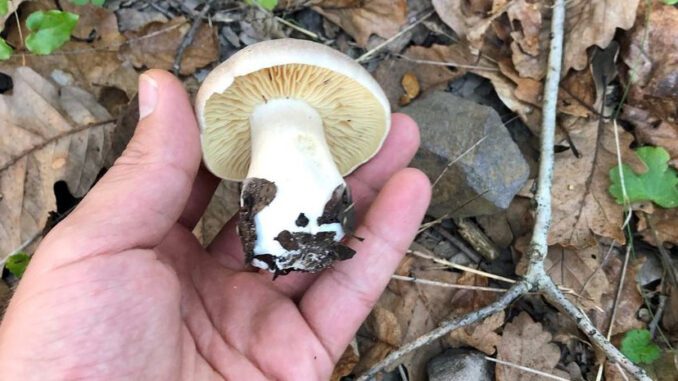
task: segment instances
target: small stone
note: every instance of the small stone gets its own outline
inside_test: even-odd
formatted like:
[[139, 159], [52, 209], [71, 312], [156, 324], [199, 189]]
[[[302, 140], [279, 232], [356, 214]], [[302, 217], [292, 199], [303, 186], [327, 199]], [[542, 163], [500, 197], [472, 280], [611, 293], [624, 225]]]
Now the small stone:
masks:
[[433, 251], [435, 255], [441, 258], [449, 259], [460, 251], [455, 247], [448, 241], [441, 241], [434, 247]]
[[429, 381], [466, 381], [470, 380], [477, 381], [491, 381], [494, 379], [492, 373], [492, 365], [481, 352], [461, 349], [450, 349], [430, 360], [427, 366]]
[[[467, 217], [494, 214], [506, 209], [514, 196], [521, 188], [529, 176], [529, 166], [495, 110], [445, 92], [437, 91], [416, 100], [401, 110], [412, 117], [418, 123], [421, 133], [421, 145], [411, 165], [424, 171], [428, 176], [432, 183], [444, 172], [433, 189], [433, 198], [427, 213], [434, 217]], [[452, 161], [456, 162], [445, 170]], [[460, 158], [468, 149], [472, 149]]]

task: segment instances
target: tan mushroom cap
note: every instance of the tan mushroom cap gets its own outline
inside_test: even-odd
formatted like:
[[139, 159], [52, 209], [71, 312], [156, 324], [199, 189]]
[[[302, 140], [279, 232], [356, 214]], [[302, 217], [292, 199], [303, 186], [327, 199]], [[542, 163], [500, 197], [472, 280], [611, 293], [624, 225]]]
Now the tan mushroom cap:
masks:
[[211, 172], [224, 179], [239, 181], [246, 177], [250, 162], [250, 115], [255, 107], [274, 99], [294, 99], [304, 101], [315, 109], [323, 120], [326, 140], [340, 172], [344, 177], [377, 153], [390, 130], [390, 108], [388, 100], [378, 84], [367, 71], [348, 57], [337, 51], [324, 45], [308, 41], [291, 39], [280, 39], [261, 42], [239, 51], [212, 71], [204, 81], [196, 96], [196, 111], [200, 127], [204, 161]]

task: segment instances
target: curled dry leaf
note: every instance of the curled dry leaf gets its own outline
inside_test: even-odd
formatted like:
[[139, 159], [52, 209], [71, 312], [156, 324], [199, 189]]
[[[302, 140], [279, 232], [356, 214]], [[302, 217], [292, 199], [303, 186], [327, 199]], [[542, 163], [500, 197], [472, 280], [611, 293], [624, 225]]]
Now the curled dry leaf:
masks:
[[633, 124], [635, 136], [641, 144], [648, 145], [659, 146], [664, 148], [668, 151], [671, 158], [670, 164], [678, 170], [678, 123], [672, 122], [662, 121], [651, 115], [649, 111], [634, 107], [627, 104], [624, 107], [620, 118]]
[[[594, 235], [604, 237], [624, 244], [625, 238], [621, 227], [623, 223], [623, 208], [608, 194], [609, 180], [608, 171], [617, 164], [617, 159], [613, 123], [603, 123], [600, 127], [598, 121], [579, 119], [575, 124], [567, 128], [571, 139], [582, 156], [577, 157], [569, 150], [555, 154], [554, 173], [552, 190], [553, 204], [553, 218], [548, 240], [550, 245], [559, 244], [579, 248], [589, 247], [595, 242]], [[638, 168], [642, 168], [636, 156], [629, 147], [634, 138], [620, 127], [618, 131], [622, 161]]]
[[[190, 24], [182, 17], [177, 17], [166, 23], [150, 23], [139, 32], [126, 32], [129, 42], [121, 47], [119, 54], [127, 60], [131, 61], [136, 68], [144, 67], [151, 68], [171, 69], [176, 56], [177, 49], [183, 38], [190, 28]], [[197, 69], [212, 63], [218, 59], [218, 41], [215, 30], [204, 22], [199, 28], [192, 42], [185, 51], [181, 64], [181, 75], [192, 74]]]
[[107, 121], [111, 118], [108, 112], [96, 102], [93, 96], [79, 88], [70, 86], [58, 88], [28, 67], [21, 67], [9, 73], [13, 79], [14, 87], [11, 93], [0, 95], [0, 118], [3, 124], [3, 138], [0, 142], [0, 193], [3, 197], [0, 206], [0, 260], [4, 262], [7, 256], [23, 243], [39, 236], [51, 211], [57, 209], [53, 185], [58, 181], [65, 181], [74, 197], [82, 197], [91, 186], [102, 167], [112, 162], [112, 135], [115, 125]]
[[649, 10], [643, 6], [644, 12], [639, 12], [636, 24], [630, 33], [628, 45], [623, 56], [624, 61], [630, 68], [631, 85], [628, 103], [638, 108], [647, 110], [653, 118], [675, 124], [678, 119], [678, 64], [678, 8], [657, 2]]
[[343, 30], [354, 38], [359, 46], [366, 47], [369, 38], [373, 33], [383, 38], [388, 38], [398, 33], [401, 27], [406, 23], [407, 9], [407, 0], [362, 0], [358, 6], [346, 7], [345, 8], [336, 6], [339, 4], [348, 3], [335, 1], [329, 2], [321, 2], [319, 5], [312, 8], [334, 23], [340, 26]]
[[670, 243], [674, 245], [678, 245], [678, 208], [665, 209], [658, 207], [654, 207], [651, 216], [653, 225], [660, 243], [656, 242], [656, 241], [648, 224], [646, 217], [642, 214], [639, 215], [640, 219], [638, 225], [638, 229], [645, 241], [653, 245], [657, 245], [666, 243]]
[[432, 3], [439, 17], [460, 37], [467, 40], [473, 54], [477, 55], [482, 47], [485, 34], [495, 17], [501, 15], [501, 12], [494, 12], [494, 16], [491, 16], [493, 4], [493, 0], [473, 0], [469, 1], [459, 0], [433, 0]]
[[548, 28], [543, 27], [542, 14], [547, 7], [545, 3], [541, 2], [529, 2], [526, 0], [513, 1], [507, 9], [507, 14], [512, 26], [517, 26], [510, 33], [512, 40], [511, 45], [512, 59], [514, 66], [521, 77], [530, 78], [537, 80], [544, 78], [546, 71], [546, 63], [548, 55], [545, 54], [548, 44]]
[[357, 341], [354, 339], [351, 343], [346, 349], [337, 363], [334, 369], [332, 376], [330, 377], [330, 381], [340, 381], [344, 377], [350, 375], [360, 358]]
[[596, 45], [604, 49], [612, 40], [618, 28], [627, 30], [634, 25], [639, 0], [618, 1], [614, 0], [574, 0], [566, 3], [566, 14], [565, 37], [562, 72], [567, 73], [570, 68], [581, 70], [585, 69], [588, 63], [587, 48]]
[[[567, 378], [569, 374], [555, 368], [560, 359], [560, 350], [558, 346], [551, 342], [552, 336], [549, 332], [545, 331], [540, 323], [534, 322], [527, 312], [523, 312], [505, 326], [501, 341], [498, 347], [498, 359], [506, 361], [561, 377]], [[513, 367], [504, 366], [497, 364], [496, 369], [496, 380], [501, 381], [540, 381], [544, 377], [531, 373], [525, 372]]]
[[399, 102], [401, 106], [407, 105], [415, 98], [419, 95], [421, 89], [418, 80], [416, 76], [413, 72], [408, 72], [403, 75], [401, 80], [401, 84], [405, 93], [401, 97]]

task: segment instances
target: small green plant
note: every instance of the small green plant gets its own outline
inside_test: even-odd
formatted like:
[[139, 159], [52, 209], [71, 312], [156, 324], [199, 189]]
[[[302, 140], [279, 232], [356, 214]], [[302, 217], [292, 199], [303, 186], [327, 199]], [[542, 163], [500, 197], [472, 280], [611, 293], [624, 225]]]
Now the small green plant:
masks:
[[265, 9], [271, 11], [277, 6], [278, 2], [278, 0], [245, 0], [247, 4], [254, 5], [259, 5]]
[[11, 273], [18, 278], [22, 277], [31, 258], [26, 254], [21, 252], [8, 257], [8, 258], [5, 264], [5, 268]]
[[70, 34], [75, 27], [79, 18], [77, 14], [63, 11], [51, 10], [46, 12], [42, 11], [33, 12], [26, 20], [26, 26], [32, 32], [26, 39], [26, 46], [29, 51], [41, 55], [45, 55], [49, 54], [67, 42], [70, 38]]
[[[651, 201], [664, 208], [670, 208], [678, 206], [678, 173], [668, 165], [670, 157], [667, 151], [661, 147], [642, 147], [634, 151], [648, 169], [644, 172], [639, 174], [633, 171], [627, 164], [623, 164], [621, 168], [623, 174], [626, 193], [630, 202]], [[617, 203], [622, 205], [624, 201], [619, 166], [615, 166], [609, 173], [611, 184], [609, 188], [610, 194], [615, 197]]]
[[9, 9], [9, 4], [8, 0], [0, 0], [0, 16], [7, 14]]
[[652, 341], [651, 334], [647, 329], [635, 329], [625, 333], [621, 343], [621, 352], [636, 364], [650, 364], [661, 357], [661, 349]]
[[663, 0], [664, 3], [668, 5], [674, 5], [678, 4], [678, 0]]
[[0, 60], [5, 60], [9, 59], [13, 51], [13, 49], [8, 45], [4, 39], [0, 38]]

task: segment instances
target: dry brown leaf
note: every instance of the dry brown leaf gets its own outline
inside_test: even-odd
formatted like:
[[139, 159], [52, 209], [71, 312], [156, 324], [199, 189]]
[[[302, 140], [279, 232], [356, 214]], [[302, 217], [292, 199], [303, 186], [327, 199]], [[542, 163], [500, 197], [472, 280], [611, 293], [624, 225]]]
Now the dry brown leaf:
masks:
[[662, 317], [661, 323], [666, 332], [671, 339], [675, 342], [675, 339], [678, 338], [678, 289], [674, 286], [669, 286], [668, 292], [668, 298], [666, 303], [664, 315]]
[[418, 96], [421, 90], [418, 80], [416, 76], [413, 72], [408, 72], [403, 75], [401, 80], [401, 84], [405, 93], [400, 99], [400, 105], [403, 106], [409, 104], [412, 100]]
[[513, 2], [507, 9], [507, 15], [514, 29], [510, 34], [512, 38], [511, 47], [513, 64], [521, 77], [528, 77], [536, 80], [540, 80], [545, 76], [547, 57], [546, 51], [549, 43], [548, 36], [548, 29], [544, 27], [542, 20], [542, 14], [547, 7], [544, 2], [529, 2], [526, 0], [519, 0]]
[[[140, 32], [129, 32], [125, 35], [131, 40], [120, 48], [120, 55], [131, 62], [137, 68], [145, 67], [150, 68], [171, 69], [175, 59], [178, 47], [191, 25], [182, 17], [177, 17], [166, 23], [152, 23], [143, 28]], [[218, 60], [218, 41], [215, 30], [206, 24], [201, 24], [192, 42], [185, 51], [181, 63], [181, 74], [185, 75], [192, 74], [196, 70]]]
[[405, 25], [407, 13], [407, 0], [363, 0], [358, 7], [337, 8], [336, 5], [325, 7], [325, 1], [319, 5], [312, 8], [334, 23], [338, 25], [347, 33], [353, 37], [359, 46], [366, 47], [369, 38], [373, 33], [383, 38], [387, 38], [391, 37], [399, 32], [401, 26]]
[[332, 376], [330, 377], [330, 381], [340, 381], [344, 377], [350, 375], [353, 370], [360, 359], [360, 355], [358, 351], [358, 346], [355, 338], [350, 345], [346, 349], [339, 360], [335, 366]]
[[649, 111], [634, 107], [627, 104], [624, 107], [620, 118], [633, 124], [635, 135], [640, 143], [663, 147], [668, 151], [671, 158], [670, 164], [675, 168], [678, 168], [678, 123], [671, 123], [662, 121], [651, 115]]
[[[651, 217], [653, 224], [657, 234], [657, 238], [663, 243], [670, 243], [678, 246], [678, 208], [665, 209], [658, 207], [654, 207]], [[658, 245], [647, 222], [646, 217], [642, 214], [640, 214], [640, 220], [638, 226], [638, 230], [642, 235], [645, 241], [653, 245]]]
[[438, 15], [458, 36], [467, 40], [473, 53], [477, 55], [482, 47], [484, 37], [494, 18], [502, 13], [495, 12], [494, 16], [490, 16], [493, 5], [493, 0], [473, 0], [469, 1], [457, 0], [433, 0], [432, 3]]
[[601, 260], [604, 255], [601, 248], [596, 245], [578, 250], [571, 250], [557, 246], [550, 247], [544, 266], [547, 272], [557, 284], [574, 290], [579, 296], [568, 295], [568, 298], [586, 310], [600, 308], [601, 298], [612, 289], [610, 282], [600, 267]]
[[[499, 344], [497, 358], [509, 362], [562, 377], [567, 378], [569, 374], [555, 368], [560, 359], [560, 350], [557, 345], [551, 342], [552, 338], [551, 334], [543, 329], [541, 324], [533, 321], [527, 312], [523, 312], [505, 326], [501, 340]], [[518, 369], [497, 364], [496, 369], [496, 381], [540, 381], [543, 377], [534, 374], [525, 372]]]
[[65, 181], [71, 193], [77, 197], [82, 197], [91, 186], [102, 167], [111, 162], [111, 151], [113, 123], [101, 123], [111, 118], [108, 112], [98, 104], [92, 95], [77, 87], [67, 86], [58, 88], [27, 67], [20, 67], [10, 73], [14, 86], [11, 94], [0, 95], [0, 117], [3, 127], [3, 138], [0, 144], [0, 193], [3, 197], [0, 206], [0, 213], [3, 217], [0, 223], [0, 262], [24, 242], [40, 235], [50, 212], [56, 209], [53, 187], [56, 181]]
[[[608, 194], [609, 180], [608, 171], [617, 164], [613, 125], [605, 122], [599, 127], [598, 121], [580, 119], [576, 124], [568, 128], [570, 137], [581, 155], [579, 159], [569, 150], [555, 154], [555, 158], [552, 193], [553, 201], [553, 221], [549, 235], [549, 245], [558, 244], [580, 248], [591, 246], [594, 242], [594, 234], [623, 243], [625, 238], [621, 228], [623, 221], [623, 208]], [[623, 162], [638, 166], [638, 159], [629, 146], [634, 139], [630, 134], [619, 128], [620, 148]]]
[[[637, 328], [644, 328], [645, 324], [637, 318], [639, 309], [643, 306], [642, 296], [639, 291], [636, 276], [644, 262], [641, 258], [636, 260], [630, 260], [626, 270], [625, 279], [617, 306], [617, 311], [612, 331], [612, 336]], [[619, 255], [611, 254], [603, 265], [602, 270], [611, 283], [610, 289], [602, 296], [600, 306], [602, 310], [593, 310], [589, 312], [589, 316], [594, 324], [602, 331], [607, 332], [617, 293], [617, 289], [623, 268], [623, 258]]]
[[71, 35], [82, 40], [93, 40], [98, 46], [118, 44], [126, 40], [118, 31], [117, 16], [111, 11], [103, 7], [87, 4], [80, 6], [74, 4], [68, 1], [60, 3], [63, 10], [78, 14], [79, 18], [75, 28]]
[[235, 214], [239, 209], [239, 199], [240, 195], [239, 188], [239, 183], [230, 181], [222, 181], [217, 188], [205, 212], [197, 225], [198, 230], [196, 234], [201, 242], [205, 245], [209, 245], [225, 225]]
[[623, 59], [632, 71], [631, 75], [632, 85], [630, 89], [628, 103], [636, 107], [648, 110], [652, 116], [661, 120], [675, 123], [678, 118], [678, 80], [676, 74], [678, 70], [678, 9], [673, 6], [667, 5], [657, 0], [651, 8], [647, 17], [647, 7], [643, 7], [644, 12], [639, 12], [636, 24], [630, 34], [629, 42]]
[[567, 17], [565, 28], [566, 33], [562, 72], [567, 73], [570, 68], [581, 70], [585, 69], [588, 63], [587, 48], [596, 45], [604, 49], [612, 40], [616, 32], [617, 28], [628, 29], [634, 25], [639, 0], [619, 1], [615, 0], [574, 0], [566, 3], [566, 13]]

